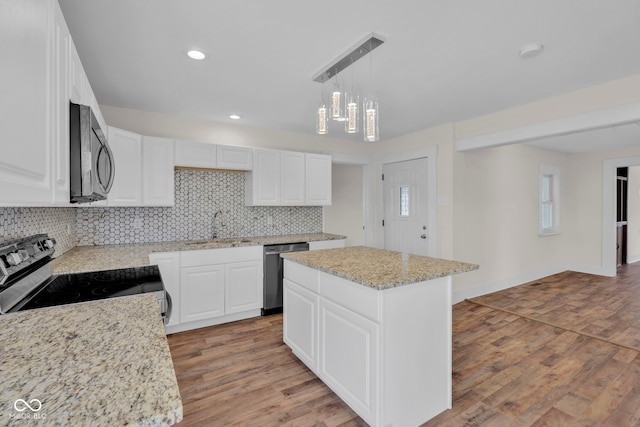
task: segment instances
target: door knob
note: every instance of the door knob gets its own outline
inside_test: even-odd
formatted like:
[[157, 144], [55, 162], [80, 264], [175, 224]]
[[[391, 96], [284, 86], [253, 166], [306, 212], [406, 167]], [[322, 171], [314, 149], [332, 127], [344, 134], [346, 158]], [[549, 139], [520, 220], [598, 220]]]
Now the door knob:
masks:
[[427, 237], [427, 235], [425, 234], [423, 234], [419, 237], [422, 239], [426, 239]]

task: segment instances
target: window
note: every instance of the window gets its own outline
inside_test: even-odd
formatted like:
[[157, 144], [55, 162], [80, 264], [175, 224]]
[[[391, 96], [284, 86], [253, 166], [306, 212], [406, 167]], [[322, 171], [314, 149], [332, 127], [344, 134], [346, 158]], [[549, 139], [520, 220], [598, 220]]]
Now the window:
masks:
[[552, 235], [561, 233], [560, 224], [560, 169], [556, 166], [540, 164], [539, 169], [539, 180], [540, 184], [539, 197], [540, 212], [539, 219], [539, 235]]
[[400, 186], [400, 216], [409, 216], [409, 187], [404, 186]]

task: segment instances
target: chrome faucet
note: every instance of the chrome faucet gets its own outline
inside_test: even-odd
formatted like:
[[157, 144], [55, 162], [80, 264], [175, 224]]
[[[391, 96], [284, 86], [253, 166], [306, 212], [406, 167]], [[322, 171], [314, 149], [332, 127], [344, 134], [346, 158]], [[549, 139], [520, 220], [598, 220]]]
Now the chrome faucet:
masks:
[[212, 229], [213, 227], [212, 234], [212, 239], [216, 239], [218, 237], [217, 224], [217, 217], [222, 214], [222, 210], [219, 210], [214, 213], [213, 220]]

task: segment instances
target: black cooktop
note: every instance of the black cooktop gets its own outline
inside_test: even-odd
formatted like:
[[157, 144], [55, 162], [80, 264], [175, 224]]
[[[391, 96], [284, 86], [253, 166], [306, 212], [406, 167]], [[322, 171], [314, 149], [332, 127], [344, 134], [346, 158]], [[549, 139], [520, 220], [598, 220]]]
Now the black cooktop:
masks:
[[150, 266], [84, 273], [66, 274], [52, 276], [51, 280], [31, 297], [26, 304], [21, 304], [17, 310], [25, 310], [66, 304], [96, 300], [143, 293], [162, 292], [164, 288], [157, 265]]

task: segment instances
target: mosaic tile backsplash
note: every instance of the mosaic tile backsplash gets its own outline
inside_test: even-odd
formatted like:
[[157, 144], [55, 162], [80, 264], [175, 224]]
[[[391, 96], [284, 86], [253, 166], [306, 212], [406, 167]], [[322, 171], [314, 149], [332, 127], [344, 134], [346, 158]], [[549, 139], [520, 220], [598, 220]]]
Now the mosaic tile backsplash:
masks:
[[175, 170], [175, 207], [107, 208], [76, 208], [76, 231], [79, 245], [97, 245], [211, 239], [214, 232], [214, 214], [221, 210], [216, 219], [216, 233], [219, 238], [236, 237], [249, 237], [322, 232], [322, 207], [252, 207], [244, 205], [244, 173], [196, 170]]

